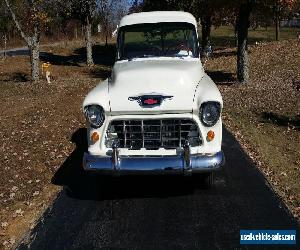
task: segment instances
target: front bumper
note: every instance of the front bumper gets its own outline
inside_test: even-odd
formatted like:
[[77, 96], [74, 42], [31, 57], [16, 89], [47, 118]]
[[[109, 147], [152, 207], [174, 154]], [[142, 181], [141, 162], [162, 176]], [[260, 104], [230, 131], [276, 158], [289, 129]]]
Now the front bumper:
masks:
[[90, 171], [96, 171], [105, 174], [177, 174], [189, 175], [193, 173], [200, 173], [218, 170], [225, 164], [225, 160], [224, 153], [221, 151], [211, 155], [199, 154], [195, 155], [191, 155], [187, 152], [183, 152], [183, 155], [165, 156], [120, 156], [115, 152], [110, 156], [101, 157], [92, 155], [85, 153], [83, 160], [83, 169]]

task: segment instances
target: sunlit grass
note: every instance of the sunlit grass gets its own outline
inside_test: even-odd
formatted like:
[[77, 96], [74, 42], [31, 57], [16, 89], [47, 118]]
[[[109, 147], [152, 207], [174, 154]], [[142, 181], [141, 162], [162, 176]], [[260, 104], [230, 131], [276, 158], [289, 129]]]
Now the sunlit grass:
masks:
[[[211, 33], [211, 39], [212, 45], [217, 46], [235, 47], [236, 43], [234, 26], [221, 26], [219, 27], [213, 27]], [[260, 27], [256, 29], [250, 28], [248, 34], [249, 38], [248, 42], [250, 45], [256, 42], [266, 42], [275, 41], [275, 27]], [[280, 40], [284, 40], [297, 38], [300, 33], [300, 28], [286, 27], [280, 27]], [[200, 37], [201, 36], [201, 32], [199, 32]]]

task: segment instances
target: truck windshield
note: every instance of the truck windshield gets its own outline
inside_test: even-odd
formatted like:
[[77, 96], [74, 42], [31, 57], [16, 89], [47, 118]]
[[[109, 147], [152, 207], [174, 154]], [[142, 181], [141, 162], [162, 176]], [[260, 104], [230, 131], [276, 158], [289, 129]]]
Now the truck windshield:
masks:
[[135, 58], [156, 57], [193, 57], [197, 58], [199, 56], [197, 35], [194, 25], [188, 23], [176, 22], [177, 23], [151, 23], [130, 25], [121, 27], [118, 34], [118, 51], [117, 60], [130, 60]]

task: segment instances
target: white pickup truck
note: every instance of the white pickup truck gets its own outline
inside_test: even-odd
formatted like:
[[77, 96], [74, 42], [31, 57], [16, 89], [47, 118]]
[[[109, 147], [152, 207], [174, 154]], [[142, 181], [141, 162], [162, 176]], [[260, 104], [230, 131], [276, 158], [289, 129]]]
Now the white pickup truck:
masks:
[[200, 60], [196, 19], [190, 14], [185, 12], [169, 11], [161, 11], [131, 14], [124, 17], [121, 21], [117, 31], [117, 50], [116, 61], [113, 67], [111, 77], [102, 82], [87, 95], [83, 103], [83, 108], [88, 126], [88, 152], [84, 154], [83, 165], [84, 169], [113, 174], [156, 174], [175, 173], [185, 175], [191, 175], [200, 174], [209, 187], [213, 182], [213, 172], [221, 168], [224, 164], [224, 155], [221, 149], [222, 135], [221, 111], [223, 103], [219, 90], [209, 76], [205, 73]]

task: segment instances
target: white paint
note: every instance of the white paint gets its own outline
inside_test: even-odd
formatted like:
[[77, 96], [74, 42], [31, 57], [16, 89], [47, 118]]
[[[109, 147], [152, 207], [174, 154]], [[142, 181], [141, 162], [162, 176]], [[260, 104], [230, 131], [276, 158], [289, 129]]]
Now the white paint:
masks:
[[197, 27], [197, 22], [193, 15], [189, 13], [180, 11], [154, 11], [152, 12], [143, 12], [130, 14], [123, 17], [120, 22], [120, 27], [128, 25], [144, 23], [151, 23], [170, 22], [183, 22], [190, 23]]
[[[185, 58], [158, 57], [154, 58], [142, 58], [134, 59], [130, 61], [126, 60], [116, 62], [113, 68], [111, 78], [101, 83], [88, 94], [84, 101], [83, 106], [95, 104], [102, 106], [105, 111], [105, 120], [103, 125], [99, 129], [88, 128], [88, 132], [89, 154], [106, 156], [108, 149], [105, 145], [105, 133], [110, 122], [115, 119], [150, 119], [173, 118], [187, 118], [194, 119], [197, 123], [204, 142], [201, 146], [191, 148], [191, 153], [213, 154], [221, 150], [222, 132], [222, 122], [221, 118], [213, 127], [205, 127], [199, 119], [199, 108], [203, 102], [212, 101], [216, 101], [223, 105], [221, 94], [212, 80], [205, 73], [199, 58], [183, 57]], [[162, 22], [187, 22], [196, 25], [196, 20], [191, 14], [182, 12], [149, 12], [128, 15], [121, 20], [120, 26], [129, 25], [137, 23]], [[159, 106], [150, 108], [143, 108], [135, 101], [128, 100], [129, 97], [150, 94], [155, 93], [174, 97], [166, 100]], [[120, 149], [120, 155], [172, 155], [176, 154], [176, 150], [167, 150], [162, 148], [158, 150], [134, 150]], [[95, 130], [100, 134], [100, 140], [94, 144], [91, 144], [90, 137]], [[206, 137], [209, 130], [215, 131], [215, 139], [210, 142], [206, 142]]]
[[[114, 64], [112, 78], [109, 86], [110, 106], [112, 113], [122, 114], [123, 113], [154, 113], [183, 112], [192, 112], [193, 100], [195, 89], [200, 80], [205, 75], [199, 59], [189, 60], [177, 58], [172, 59], [156, 60], [147, 60], [131, 61]], [[174, 97], [170, 100], [165, 100], [160, 106], [149, 109], [149, 108], [141, 108], [137, 102], [128, 100], [128, 97], [148, 94], [155, 93]]]

